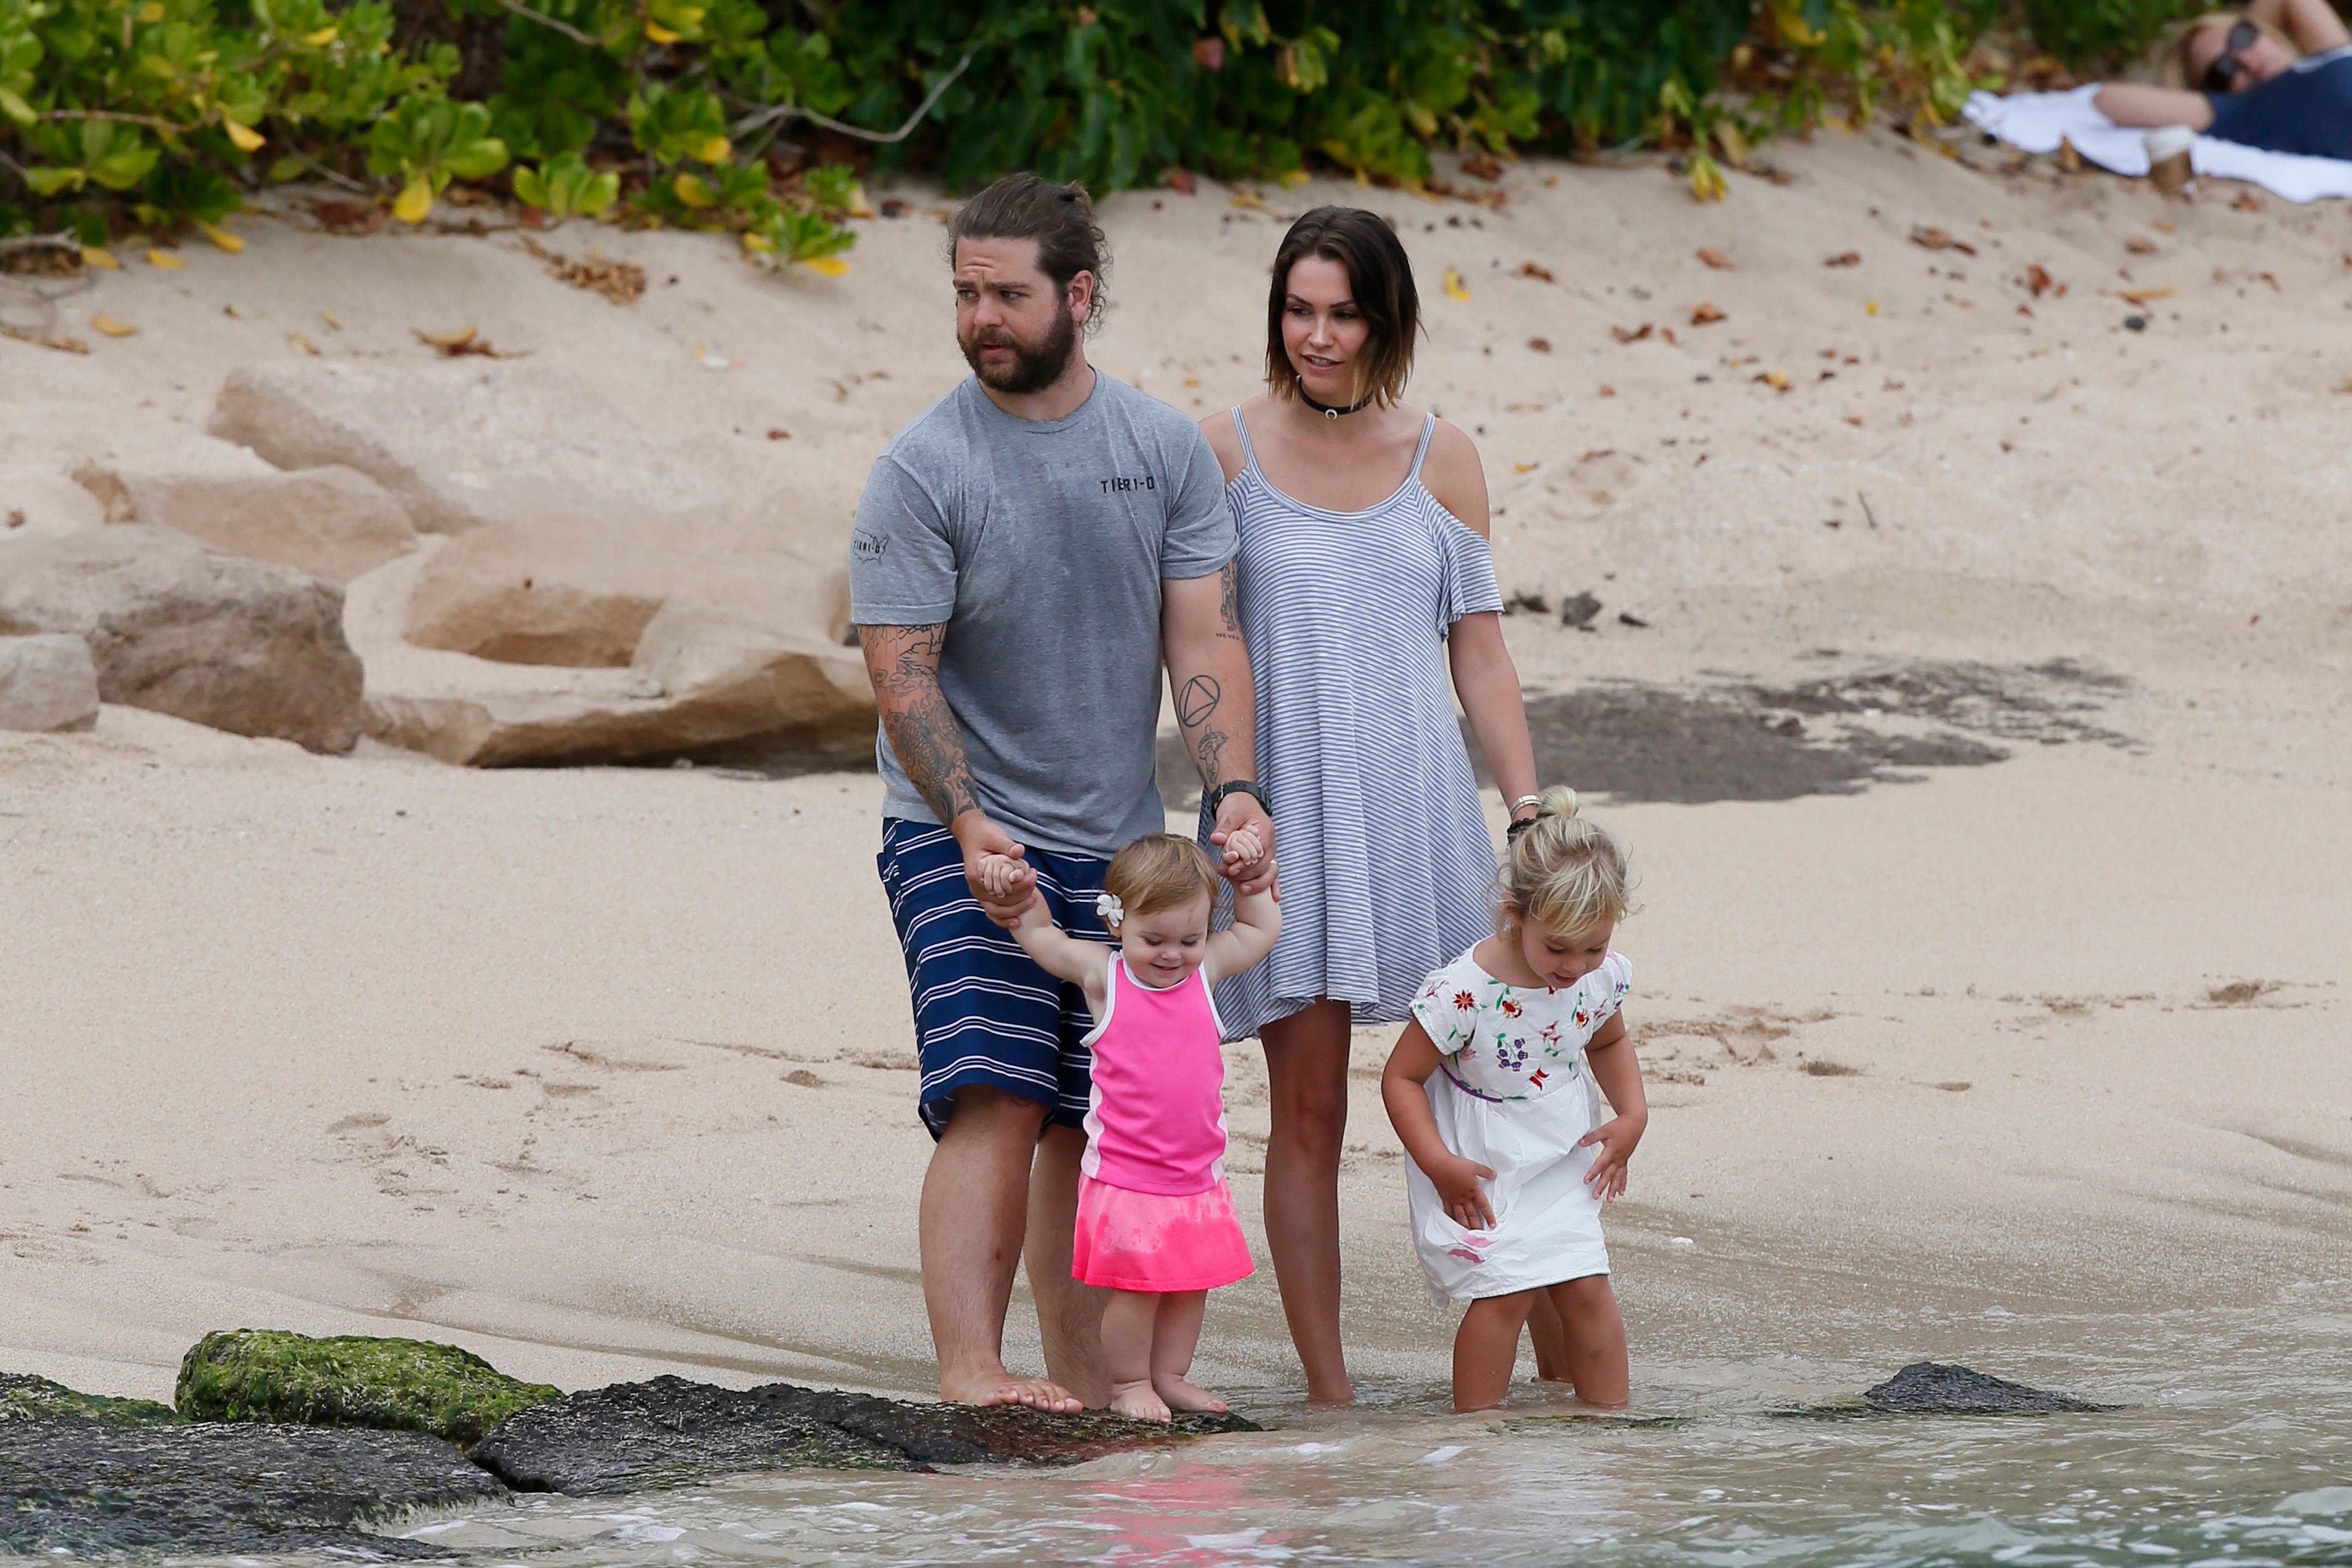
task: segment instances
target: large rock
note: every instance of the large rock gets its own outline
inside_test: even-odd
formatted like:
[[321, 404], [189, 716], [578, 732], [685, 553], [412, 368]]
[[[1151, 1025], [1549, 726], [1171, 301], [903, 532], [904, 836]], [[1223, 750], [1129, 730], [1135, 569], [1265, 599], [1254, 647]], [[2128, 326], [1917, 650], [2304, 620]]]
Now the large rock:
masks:
[[416, 547], [416, 534], [399, 500], [366, 475], [347, 467], [325, 467], [288, 473], [265, 462], [246, 447], [204, 440], [154, 462], [93, 461], [78, 468], [74, 478], [104, 505], [110, 523], [142, 522], [173, 528], [228, 553], [295, 566], [338, 585]]
[[292, 740], [314, 751], [347, 752], [360, 734], [363, 671], [342, 635], [341, 590], [295, 568], [218, 554], [175, 531], [137, 524], [15, 542], [0, 541], [0, 635], [65, 633], [82, 637], [96, 662], [100, 696], [107, 701], [145, 708], [241, 735]]
[[32, 731], [89, 729], [96, 722], [100, 702], [97, 669], [87, 643], [78, 635], [0, 637], [0, 730]]
[[217, 1558], [234, 1554], [325, 1552], [348, 1560], [444, 1557], [445, 1549], [363, 1529], [417, 1508], [503, 1501], [508, 1494], [495, 1479], [438, 1438], [410, 1433], [219, 1425], [166, 1426], [66, 1415], [0, 1422], [0, 1552], [95, 1558], [164, 1553]]
[[[829, 634], [814, 604], [779, 606], [771, 596], [753, 605], [681, 598], [670, 600], [644, 627], [627, 669], [512, 665], [415, 646], [404, 639], [413, 593], [430, 561], [422, 557], [394, 563], [352, 584], [345, 628], [368, 663], [366, 723], [371, 736], [456, 763], [482, 766], [645, 760], [746, 742], [803, 763], [844, 763], [870, 752], [875, 727], [874, 700], [859, 655]], [[459, 542], [431, 543], [425, 555], [457, 548]]]
[[514, 364], [466, 361], [415, 365], [363, 364], [320, 359], [232, 370], [209, 427], [213, 435], [249, 447], [280, 468], [347, 466], [373, 478], [400, 498], [416, 529], [447, 533], [543, 514], [613, 518], [654, 527], [661, 518], [713, 510], [722, 499], [708, 477], [671, 461], [639, 437], [617, 412], [564, 381]]
[[0, 542], [95, 528], [104, 524], [103, 506], [64, 472], [40, 466], [0, 466]]
[[410, 600], [405, 639], [418, 647], [464, 653], [499, 662], [584, 668], [615, 668], [628, 666], [642, 633], [677, 585], [679, 571], [674, 539], [650, 536], [632, 520], [541, 518], [478, 529], [440, 549], [423, 569]]
[[514, 1489], [589, 1496], [689, 1481], [720, 1473], [794, 1468], [919, 1470], [941, 1464], [1008, 1463], [1064, 1464], [1213, 1433], [1259, 1430], [1240, 1415], [1179, 1415], [1169, 1426], [1109, 1415], [1049, 1415], [1029, 1409], [910, 1402], [777, 1383], [741, 1392], [665, 1377], [574, 1394], [521, 1413], [491, 1433], [469, 1457]]
[[185, 1353], [175, 1385], [174, 1406], [189, 1421], [285, 1423], [415, 1431], [468, 1447], [513, 1414], [560, 1395], [552, 1386], [525, 1384], [499, 1372], [486, 1361], [453, 1345], [404, 1339], [350, 1336], [314, 1339], [287, 1331], [243, 1331], [208, 1333]]

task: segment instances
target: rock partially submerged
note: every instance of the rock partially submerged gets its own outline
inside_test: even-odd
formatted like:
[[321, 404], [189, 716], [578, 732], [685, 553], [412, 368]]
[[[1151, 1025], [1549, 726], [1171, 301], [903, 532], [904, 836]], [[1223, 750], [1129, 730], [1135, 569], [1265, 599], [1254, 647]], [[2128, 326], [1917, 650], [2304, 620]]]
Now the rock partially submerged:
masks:
[[424, 1433], [460, 1446], [471, 1445], [517, 1413], [561, 1395], [552, 1386], [525, 1384], [499, 1372], [483, 1359], [452, 1345], [408, 1340], [348, 1336], [316, 1339], [288, 1331], [250, 1330], [209, 1333], [185, 1354], [178, 1377], [173, 1402], [180, 1414], [193, 1420], [364, 1427]]
[[0, 1422], [0, 1552], [102, 1555], [143, 1549], [188, 1553], [249, 1553], [328, 1548], [341, 1555], [441, 1556], [431, 1545], [377, 1535], [359, 1527], [418, 1508], [499, 1501], [507, 1495], [496, 1480], [441, 1440], [415, 1434], [260, 1426], [147, 1426], [56, 1415]]
[[1049, 1415], [1022, 1407], [987, 1408], [908, 1402], [779, 1384], [740, 1392], [666, 1377], [579, 1393], [509, 1418], [472, 1452], [473, 1459], [515, 1489], [596, 1495], [673, 1484], [726, 1472], [805, 1467], [921, 1471], [941, 1464], [1066, 1464], [1183, 1436], [1258, 1429], [1240, 1416], [1180, 1415], [1172, 1428], [1103, 1414]]
[[1921, 1362], [1906, 1366], [1895, 1375], [1859, 1394], [1775, 1413], [1785, 1415], [1838, 1417], [1882, 1415], [2009, 1415], [2098, 1413], [2120, 1408], [2008, 1381], [1958, 1364]]
[[1990, 1375], [1961, 1365], [1924, 1362], [1906, 1366], [1893, 1377], [1864, 1392], [1862, 1401], [1873, 1411], [1894, 1414], [2046, 1414], [2105, 1412], [2117, 1406], [2088, 1402], [2067, 1394], [2041, 1390]]

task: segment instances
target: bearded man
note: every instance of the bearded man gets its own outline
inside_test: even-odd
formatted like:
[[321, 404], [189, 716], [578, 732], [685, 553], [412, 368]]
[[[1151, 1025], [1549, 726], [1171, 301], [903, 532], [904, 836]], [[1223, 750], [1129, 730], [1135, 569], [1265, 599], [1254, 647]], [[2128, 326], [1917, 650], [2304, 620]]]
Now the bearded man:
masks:
[[[1153, 773], [1164, 663], [1181, 732], [1213, 807], [1217, 845], [1245, 826], [1258, 829], [1255, 858], [1227, 851], [1222, 873], [1248, 891], [1272, 881], [1272, 826], [1255, 782], [1255, 695], [1235, 607], [1235, 538], [1216, 457], [1191, 418], [1090, 367], [1082, 342], [1105, 304], [1103, 239], [1084, 191], [1019, 174], [967, 202], [949, 226], [959, 343], [974, 374], [896, 437], [874, 467], [856, 514], [851, 552], [852, 611], [881, 712], [877, 760], [885, 787], [880, 875], [907, 960], [922, 1071], [919, 1111], [936, 1142], [920, 1198], [920, 1268], [944, 1399], [1069, 1412], [1108, 1400], [1098, 1345], [1101, 1297], [1070, 1276], [1076, 1200], [1090, 1091], [1089, 1015], [1079, 989], [1046, 975], [1002, 929], [1040, 897], [1066, 931], [1108, 943], [1094, 907], [1110, 856], [1126, 841], [1166, 826]], [[1013, 1377], [1003, 1363], [1003, 1332], [1016, 1263], [1026, 1258], [1048, 1376]], [[1004, 900], [985, 897], [977, 871], [991, 852], [1019, 859], [1023, 872]]]

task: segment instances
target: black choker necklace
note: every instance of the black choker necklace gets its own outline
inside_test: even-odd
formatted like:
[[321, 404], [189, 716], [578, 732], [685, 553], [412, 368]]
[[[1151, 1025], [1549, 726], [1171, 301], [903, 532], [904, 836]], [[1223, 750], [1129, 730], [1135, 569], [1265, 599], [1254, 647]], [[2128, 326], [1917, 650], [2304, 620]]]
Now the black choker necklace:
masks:
[[1351, 415], [1370, 405], [1373, 399], [1370, 397], [1362, 399], [1349, 406], [1341, 407], [1322, 405], [1306, 393], [1302, 384], [1297, 386], [1297, 393], [1301, 402], [1330, 421], [1335, 422], [1343, 416]]

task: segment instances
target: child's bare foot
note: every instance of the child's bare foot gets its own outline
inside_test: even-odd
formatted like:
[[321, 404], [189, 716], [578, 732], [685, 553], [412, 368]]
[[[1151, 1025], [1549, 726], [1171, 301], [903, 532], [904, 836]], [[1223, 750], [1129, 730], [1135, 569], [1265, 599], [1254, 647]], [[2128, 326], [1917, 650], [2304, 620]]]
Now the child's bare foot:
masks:
[[1108, 1408], [1113, 1412], [1135, 1419], [1165, 1424], [1171, 1420], [1171, 1411], [1147, 1379], [1131, 1382], [1115, 1382]]
[[1181, 1378], [1166, 1377], [1153, 1379], [1153, 1389], [1173, 1410], [1218, 1414], [1228, 1414], [1229, 1406], [1221, 1398]]

